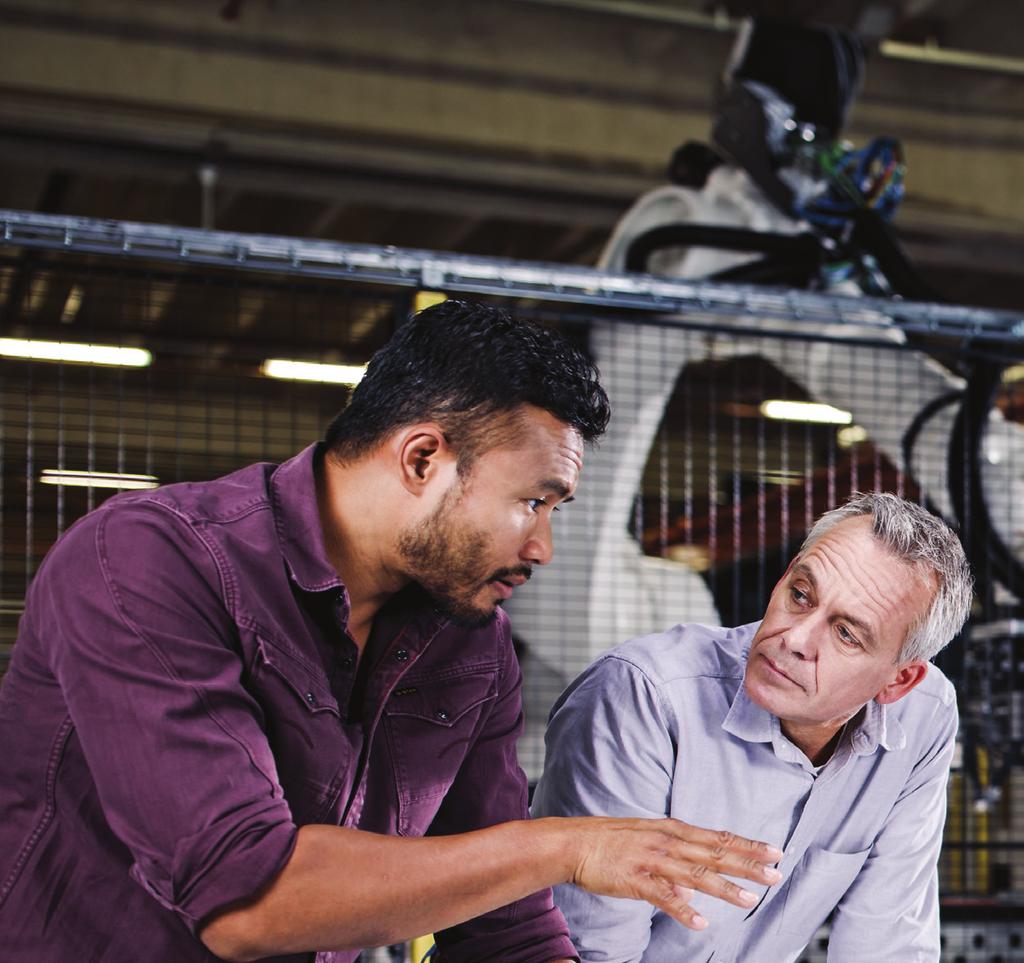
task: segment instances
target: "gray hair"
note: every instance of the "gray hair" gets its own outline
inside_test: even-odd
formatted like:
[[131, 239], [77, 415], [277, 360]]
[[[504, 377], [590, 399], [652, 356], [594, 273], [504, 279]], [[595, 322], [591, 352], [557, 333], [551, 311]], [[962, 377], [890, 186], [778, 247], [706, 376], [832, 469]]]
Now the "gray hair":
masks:
[[959, 633], [969, 614], [972, 599], [973, 583], [969, 565], [959, 539], [945, 523], [922, 507], [890, 493], [873, 492], [861, 493], [855, 492], [845, 504], [822, 515], [811, 528], [800, 549], [801, 556], [842, 520], [863, 515], [872, 516], [872, 535], [890, 552], [922, 573], [933, 575], [938, 585], [927, 613], [910, 628], [897, 659], [898, 664], [916, 660], [930, 660]]

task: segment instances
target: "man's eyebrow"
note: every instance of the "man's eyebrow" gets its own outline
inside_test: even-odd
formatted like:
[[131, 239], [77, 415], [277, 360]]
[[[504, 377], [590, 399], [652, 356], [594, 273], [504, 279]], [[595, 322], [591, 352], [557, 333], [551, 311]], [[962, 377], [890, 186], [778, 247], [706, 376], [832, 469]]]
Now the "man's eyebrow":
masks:
[[570, 493], [570, 488], [561, 481], [554, 479], [545, 479], [539, 482], [538, 487], [558, 495], [562, 500], [564, 505], [576, 500]]
[[[856, 616], [840, 612], [837, 617], [855, 627], [864, 636], [863, 640], [873, 648], [876, 644], [875, 635], [871, 626], [862, 619]], [[811, 584], [812, 589], [817, 590], [817, 581], [812, 570], [805, 563], [801, 562], [793, 566], [792, 570], [794, 575], [798, 574], [808, 580]]]
[[802, 562], [799, 562], [794, 565], [792, 570], [794, 575], [799, 574], [806, 578], [811, 584], [812, 588], [817, 588], [817, 582], [813, 573], [806, 563]]

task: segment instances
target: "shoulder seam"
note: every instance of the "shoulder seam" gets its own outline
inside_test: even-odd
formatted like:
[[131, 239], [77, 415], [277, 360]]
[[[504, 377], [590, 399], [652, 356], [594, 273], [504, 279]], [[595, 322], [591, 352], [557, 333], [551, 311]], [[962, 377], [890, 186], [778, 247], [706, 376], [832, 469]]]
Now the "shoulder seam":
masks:
[[[106, 565], [106, 556], [103, 542], [106, 523], [110, 517], [108, 512], [98, 523], [95, 538], [101, 575], [114, 606], [118, 618], [131, 633], [140, 639], [169, 677], [189, 687], [202, 706], [207, 717], [243, 749], [255, 769], [263, 775], [270, 785], [272, 792], [277, 790], [276, 783], [258, 762], [248, 744], [235, 733], [231, 727], [226, 724], [209, 704], [202, 687], [184, 681], [166, 658], [160, 647], [154, 644], [145, 631], [130, 618], [124, 608], [122, 598], [109, 577]], [[193, 531], [202, 544], [208, 548], [208, 544], [190, 524], [188, 529]], [[180, 513], [170, 509], [174, 516], [181, 519]]]

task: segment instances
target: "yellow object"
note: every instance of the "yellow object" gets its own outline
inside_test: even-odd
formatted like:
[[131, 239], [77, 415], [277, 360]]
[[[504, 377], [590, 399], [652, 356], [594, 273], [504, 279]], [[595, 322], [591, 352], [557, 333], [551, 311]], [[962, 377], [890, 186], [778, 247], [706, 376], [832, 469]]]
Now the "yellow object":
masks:
[[[414, 301], [414, 311], [418, 312], [447, 300], [447, 295], [439, 291], [421, 290], [416, 293]], [[417, 959], [416, 963], [420, 963]]]
[[421, 963], [421, 962], [434, 945], [434, 939], [432, 935], [414, 938], [410, 944], [410, 959], [411, 963]]
[[[991, 888], [990, 852], [987, 845], [982, 845], [975, 850], [976, 859], [975, 868], [975, 890], [984, 895], [990, 894]], [[979, 844], [988, 844], [990, 840], [990, 827], [989, 814], [987, 810], [977, 811], [972, 842]], [[991, 777], [991, 762], [987, 748], [977, 747], [977, 766], [979, 787], [988, 788]]]

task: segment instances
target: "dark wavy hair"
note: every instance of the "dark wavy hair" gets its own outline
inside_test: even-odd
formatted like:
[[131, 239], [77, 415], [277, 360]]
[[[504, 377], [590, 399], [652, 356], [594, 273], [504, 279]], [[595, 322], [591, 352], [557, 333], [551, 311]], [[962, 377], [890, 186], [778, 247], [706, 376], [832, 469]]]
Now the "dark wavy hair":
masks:
[[555, 331], [530, 321], [513, 319], [506, 311], [483, 303], [448, 300], [415, 314], [372, 358], [347, 407], [330, 424], [324, 441], [333, 455], [343, 461], [355, 459], [374, 449], [397, 428], [423, 421], [437, 421], [457, 455], [460, 472], [465, 470], [479, 454], [511, 437], [523, 405], [536, 405], [577, 430], [585, 441], [592, 442], [604, 432], [611, 414], [608, 398], [598, 379], [598, 369], [580, 350]]

